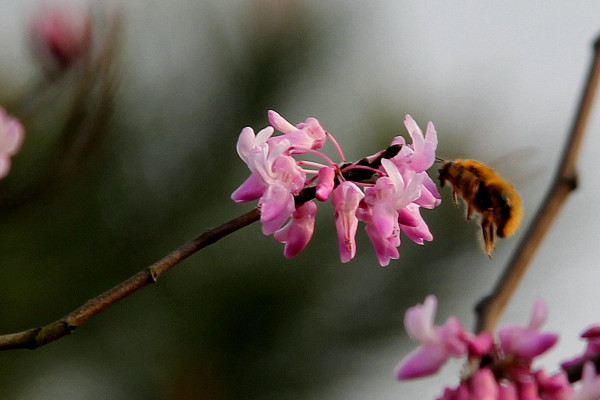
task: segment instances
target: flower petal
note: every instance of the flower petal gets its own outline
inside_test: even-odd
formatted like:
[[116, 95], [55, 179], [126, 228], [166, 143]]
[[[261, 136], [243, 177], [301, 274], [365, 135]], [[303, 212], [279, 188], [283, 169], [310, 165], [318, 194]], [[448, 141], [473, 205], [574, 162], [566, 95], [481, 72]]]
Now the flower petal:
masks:
[[409, 379], [426, 376], [436, 373], [447, 360], [448, 356], [442, 347], [436, 344], [430, 344], [428, 345], [421, 346], [409, 353], [395, 368], [395, 376], [400, 380]]

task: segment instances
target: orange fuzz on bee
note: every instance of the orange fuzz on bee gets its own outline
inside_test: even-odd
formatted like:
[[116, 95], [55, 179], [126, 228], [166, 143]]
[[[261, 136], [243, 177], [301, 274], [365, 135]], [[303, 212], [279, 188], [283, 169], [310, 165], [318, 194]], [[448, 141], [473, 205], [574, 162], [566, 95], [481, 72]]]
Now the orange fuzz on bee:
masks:
[[491, 168], [477, 161], [468, 159], [457, 159], [453, 161], [443, 161], [439, 173], [440, 184], [442, 188], [447, 181], [453, 186], [453, 198], [455, 206], [457, 206], [457, 192], [463, 199], [467, 207], [466, 219], [470, 220], [475, 212], [481, 214], [481, 225], [483, 236], [484, 250], [491, 259], [491, 254], [495, 247], [496, 236], [502, 238], [510, 236], [516, 232], [520, 225], [523, 213], [521, 200], [520, 196], [512, 184], [502, 178]]

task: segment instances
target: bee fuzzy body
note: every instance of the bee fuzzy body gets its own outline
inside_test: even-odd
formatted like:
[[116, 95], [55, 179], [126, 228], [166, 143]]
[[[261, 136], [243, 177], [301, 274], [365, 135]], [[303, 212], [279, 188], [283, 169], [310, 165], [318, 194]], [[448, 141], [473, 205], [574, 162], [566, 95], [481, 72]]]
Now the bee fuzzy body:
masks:
[[453, 188], [453, 198], [456, 206], [458, 193], [463, 199], [467, 208], [467, 219], [470, 220], [475, 212], [481, 216], [481, 224], [483, 235], [483, 240], [486, 254], [491, 257], [491, 253], [494, 249], [496, 235], [501, 238], [510, 236], [516, 232], [522, 219], [522, 205], [520, 196], [512, 184], [502, 178], [491, 168], [477, 161], [468, 159], [459, 159], [452, 161], [444, 161], [439, 171], [439, 178], [442, 188], [447, 181]]

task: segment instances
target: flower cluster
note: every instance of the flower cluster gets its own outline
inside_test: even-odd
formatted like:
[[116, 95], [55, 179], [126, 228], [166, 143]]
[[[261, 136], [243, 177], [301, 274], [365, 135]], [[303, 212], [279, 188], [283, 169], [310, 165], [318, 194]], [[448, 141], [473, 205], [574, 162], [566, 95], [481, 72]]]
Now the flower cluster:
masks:
[[580, 387], [576, 392], [563, 371], [550, 375], [541, 370], [532, 370], [533, 359], [545, 352], [557, 342], [558, 334], [541, 332], [540, 329], [548, 314], [545, 304], [539, 300], [535, 302], [532, 316], [528, 326], [506, 325], [498, 330], [496, 343], [488, 331], [475, 335], [466, 331], [456, 317], [451, 317], [441, 326], [435, 326], [434, 321], [438, 300], [430, 294], [422, 305], [418, 305], [408, 310], [405, 316], [405, 325], [409, 335], [419, 342], [420, 346], [401, 361], [395, 371], [398, 379], [409, 379], [434, 374], [451, 357], [468, 357], [471, 369], [456, 388], [445, 388], [440, 400], [478, 400], [482, 399], [514, 400], [600, 400], [600, 379], [593, 364], [589, 361], [584, 368]]
[[[437, 134], [432, 123], [428, 124], [425, 136], [412, 118], [407, 115], [404, 123], [413, 142], [408, 145], [402, 136], [395, 137], [388, 148], [354, 163], [347, 162], [340, 147], [331, 134], [324, 130], [317, 119], [311, 118], [294, 126], [274, 111], [268, 111], [270, 125], [256, 133], [248, 126], [241, 131], [237, 145], [238, 154], [250, 169], [251, 175], [232, 195], [233, 201], [242, 202], [257, 200], [261, 213], [262, 232], [266, 235], [274, 234], [274, 238], [285, 245], [285, 257], [294, 257], [307, 245], [313, 233], [317, 206], [313, 199], [323, 202], [330, 199], [335, 209], [335, 223], [339, 241], [340, 259], [346, 263], [356, 255], [355, 237], [359, 221], [366, 223], [366, 231], [375, 249], [379, 262], [383, 267], [399, 257], [400, 232], [418, 244], [434, 239], [420, 213], [421, 208], [432, 209], [440, 204], [441, 199], [435, 184], [425, 171], [434, 164], [437, 144]], [[336, 163], [319, 150], [329, 139], [337, 150], [342, 162]], [[311, 154], [319, 157], [325, 161], [321, 163], [296, 158]], [[283, 134], [274, 137], [275, 130]]]
[[7, 113], [4, 109], [0, 107], [0, 179], [4, 178], [9, 172], [11, 165], [11, 157], [17, 153], [20, 149], [25, 135], [23, 126], [18, 120]]

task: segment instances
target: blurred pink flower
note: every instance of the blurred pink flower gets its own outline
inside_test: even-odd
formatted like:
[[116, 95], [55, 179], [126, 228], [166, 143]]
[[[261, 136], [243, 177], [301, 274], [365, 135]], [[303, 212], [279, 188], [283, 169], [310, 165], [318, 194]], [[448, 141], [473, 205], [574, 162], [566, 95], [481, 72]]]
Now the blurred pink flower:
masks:
[[11, 157], [18, 153], [24, 140], [25, 133], [23, 125], [15, 118], [10, 115], [0, 106], [0, 179], [4, 178], [9, 173], [11, 165]]
[[464, 330], [456, 317], [452, 317], [441, 327], [434, 326], [433, 321], [437, 304], [436, 297], [429, 295], [423, 305], [418, 305], [407, 310], [405, 317], [405, 326], [410, 335], [420, 342], [420, 346], [404, 358], [396, 368], [396, 374], [399, 379], [408, 379], [433, 374], [452, 356], [467, 356], [469, 361], [469, 369], [463, 372], [460, 384], [454, 388], [445, 388], [439, 399], [444, 400], [464, 399], [471, 400], [596, 400], [600, 399], [600, 380], [592, 364], [586, 365], [580, 391], [576, 393], [563, 371], [548, 376], [543, 370], [531, 370], [533, 359], [548, 350], [557, 341], [557, 335], [550, 333], [541, 333], [540, 329], [547, 316], [547, 306], [540, 300], [535, 301], [531, 319], [527, 326], [506, 325], [498, 331], [499, 342], [495, 344], [490, 333], [483, 332], [476, 336]]
[[457, 317], [450, 317], [443, 326], [435, 326], [434, 321], [437, 308], [437, 300], [435, 296], [429, 294], [424, 302], [408, 309], [405, 315], [404, 324], [409, 336], [420, 343], [419, 347], [409, 354], [396, 366], [395, 373], [398, 379], [408, 379], [430, 375], [438, 371], [450, 356], [466, 356], [468, 348], [466, 340], [466, 333]]
[[584, 364], [582, 374], [581, 382], [581, 386], [577, 392], [576, 392], [574, 400], [596, 400], [600, 399], [600, 377], [597, 373], [594, 365], [590, 360]]
[[493, 372], [488, 368], [481, 368], [474, 373], [471, 379], [471, 393], [473, 399], [484, 400], [497, 400], [499, 393], [499, 386], [495, 379]]
[[50, 70], [65, 70], [90, 49], [92, 40], [92, 20], [89, 10], [70, 5], [57, 3], [53, 5], [47, 5], [38, 10], [32, 19], [30, 26], [30, 35], [32, 39], [34, 49]]
[[539, 355], [545, 352], [555, 344], [558, 339], [558, 335], [554, 333], [543, 333], [539, 331], [547, 316], [547, 308], [544, 302], [539, 299], [535, 301], [532, 316], [529, 324], [525, 327], [509, 324], [504, 325], [498, 330], [499, 346], [504, 353], [514, 355], [530, 361]]
[[569, 368], [586, 360], [592, 357], [600, 352], [600, 326], [592, 326], [586, 330], [581, 334], [581, 338], [587, 340], [587, 345], [584, 353], [579, 356], [568, 361], [562, 363], [561, 366], [563, 368]]

